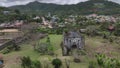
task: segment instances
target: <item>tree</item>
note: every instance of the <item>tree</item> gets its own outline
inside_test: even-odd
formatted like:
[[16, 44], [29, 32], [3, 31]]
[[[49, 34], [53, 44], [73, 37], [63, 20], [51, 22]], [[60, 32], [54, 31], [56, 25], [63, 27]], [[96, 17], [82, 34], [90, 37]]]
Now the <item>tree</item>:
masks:
[[92, 61], [90, 61], [89, 64], [88, 68], [96, 68], [96, 63]]
[[52, 63], [54, 66], [54, 68], [60, 68], [62, 64], [62, 61], [60, 59], [56, 58], [57, 59], [53, 59]]
[[21, 58], [22, 63], [21, 64], [22, 67], [25, 68], [32, 68], [32, 61], [29, 56], [27, 57], [25, 57], [25, 56]]
[[13, 45], [13, 49], [14, 47], [15, 51], [19, 51], [20, 50], [20, 46], [18, 45], [16, 45], [18, 44], [14, 42]]
[[95, 36], [97, 34], [98, 30], [99, 29], [95, 26], [88, 26], [86, 29], [86, 34], [89, 36]]
[[52, 44], [51, 45], [50, 37], [47, 37], [46, 42], [44, 43], [39, 43], [41, 44], [38, 43], [36, 47], [36, 50], [42, 54], [54, 55], [54, 48]]
[[20, 14], [20, 11], [17, 9], [16, 9], [13, 11], [17, 14]]
[[47, 37], [46, 43], [51, 44], [50, 37]]
[[41, 61], [34, 61], [32, 62], [33, 64], [33, 68], [42, 68], [42, 66], [40, 62]]
[[108, 31], [108, 28], [110, 24], [111, 23], [105, 22], [101, 24], [100, 27], [101, 31]]
[[116, 28], [114, 33], [116, 36], [120, 36], [120, 22], [116, 24]]
[[42, 54], [47, 54], [48, 50], [47, 46], [49, 46], [45, 43], [39, 43], [41, 44], [37, 44], [37, 46], [36, 50]]
[[22, 63], [21, 64], [22, 67], [25, 68], [42, 68], [42, 66], [40, 62], [41, 61], [32, 61], [29, 56], [27, 57], [26, 58], [25, 56], [21, 58]]
[[50, 38], [51, 37], [47, 37], [46, 44], [47, 42], [48, 46], [47, 44], [48, 54], [53, 55], [54, 55], [54, 48], [51, 43]]

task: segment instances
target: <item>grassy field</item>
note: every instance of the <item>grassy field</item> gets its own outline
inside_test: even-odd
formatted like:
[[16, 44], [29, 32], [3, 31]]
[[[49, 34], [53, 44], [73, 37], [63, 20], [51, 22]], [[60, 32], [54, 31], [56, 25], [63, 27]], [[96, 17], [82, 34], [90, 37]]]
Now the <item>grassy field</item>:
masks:
[[[64, 63], [66, 58], [67, 59], [70, 61], [70, 67], [73, 68], [88, 68], [89, 61], [95, 61], [95, 57], [94, 56], [97, 52], [106, 54], [106, 55], [110, 57], [114, 57], [120, 59], [119, 56], [120, 58], [120, 49], [119, 51], [120, 46], [118, 44], [114, 43], [110, 43], [106, 40], [103, 39], [99, 37], [86, 37], [85, 41], [86, 43], [85, 48], [87, 55], [85, 55], [81, 56], [81, 63], [74, 63], [73, 61], [73, 57], [71, 56], [62, 56], [62, 51], [60, 45], [60, 44], [62, 40], [62, 35], [49, 35], [52, 45], [55, 47], [55, 53], [59, 59], [60, 58], [63, 62], [63, 64], [62, 68], [66, 68]], [[56, 58], [56, 56], [42, 55], [39, 54], [41, 53], [35, 52], [33, 47], [32, 44], [38, 42], [46, 42], [46, 38], [36, 41], [29, 42], [25, 44], [21, 45], [21, 50], [16, 52], [12, 52], [8, 54], [6, 54], [4, 55], [5, 63], [5, 67], [3, 68], [21, 68], [20, 65], [20, 60], [19, 58], [23, 56], [30, 56], [32, 60], [40, 60], [44, 66], [44, 63], [46, 63], [50, 64], [50, 66], [49, 68], [53, 68], [51, 64], [49, 63], [51, 63], [52, 59]]]

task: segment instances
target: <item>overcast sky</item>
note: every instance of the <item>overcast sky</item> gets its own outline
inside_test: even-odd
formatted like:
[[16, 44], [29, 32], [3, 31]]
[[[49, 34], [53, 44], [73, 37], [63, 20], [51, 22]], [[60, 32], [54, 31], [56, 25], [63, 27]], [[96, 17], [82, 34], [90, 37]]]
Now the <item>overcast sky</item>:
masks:
[[[0, 6], [7, 6], [5, 7], [16, 5], [23, 5], [33, 1], [37, 1], [35, 0], [0, 0]], [[77, 3], [86, 1], [88, 0], [36, 0], [44, 3], [50, 3], [63, 4], [77, 4]], [[120, 4], [120, 0], [109, 0], [115, 2]]]

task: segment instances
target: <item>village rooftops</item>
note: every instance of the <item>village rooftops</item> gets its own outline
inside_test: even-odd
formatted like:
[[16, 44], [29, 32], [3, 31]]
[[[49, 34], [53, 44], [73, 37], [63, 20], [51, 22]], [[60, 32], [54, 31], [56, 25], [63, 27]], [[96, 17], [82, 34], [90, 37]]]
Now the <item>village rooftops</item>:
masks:
[[13, 28], [22, 26], [24, 23], [21, 19], [21, 21], [17, 20], [13, 22], [11, 22], [1, 23], [0, 26], [0, 28]]

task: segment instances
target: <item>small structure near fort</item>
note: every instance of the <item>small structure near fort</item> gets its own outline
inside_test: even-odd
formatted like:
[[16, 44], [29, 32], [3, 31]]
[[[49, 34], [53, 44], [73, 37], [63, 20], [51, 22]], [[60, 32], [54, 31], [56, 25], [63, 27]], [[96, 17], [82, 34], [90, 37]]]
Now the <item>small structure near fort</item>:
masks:
[[66, 56], [70, 54], [68, 53], [74, 49], [78, 49], [79, 50], [83, 49], [83, 48], [85, 44], [84, 37], [80, 35], [80, 33], [76, 31], [67, 31], [63, 33], [63, 37], [64, 35], [63, 40], [63, 41], [61, 45], [63, 53], [64, 56]]

